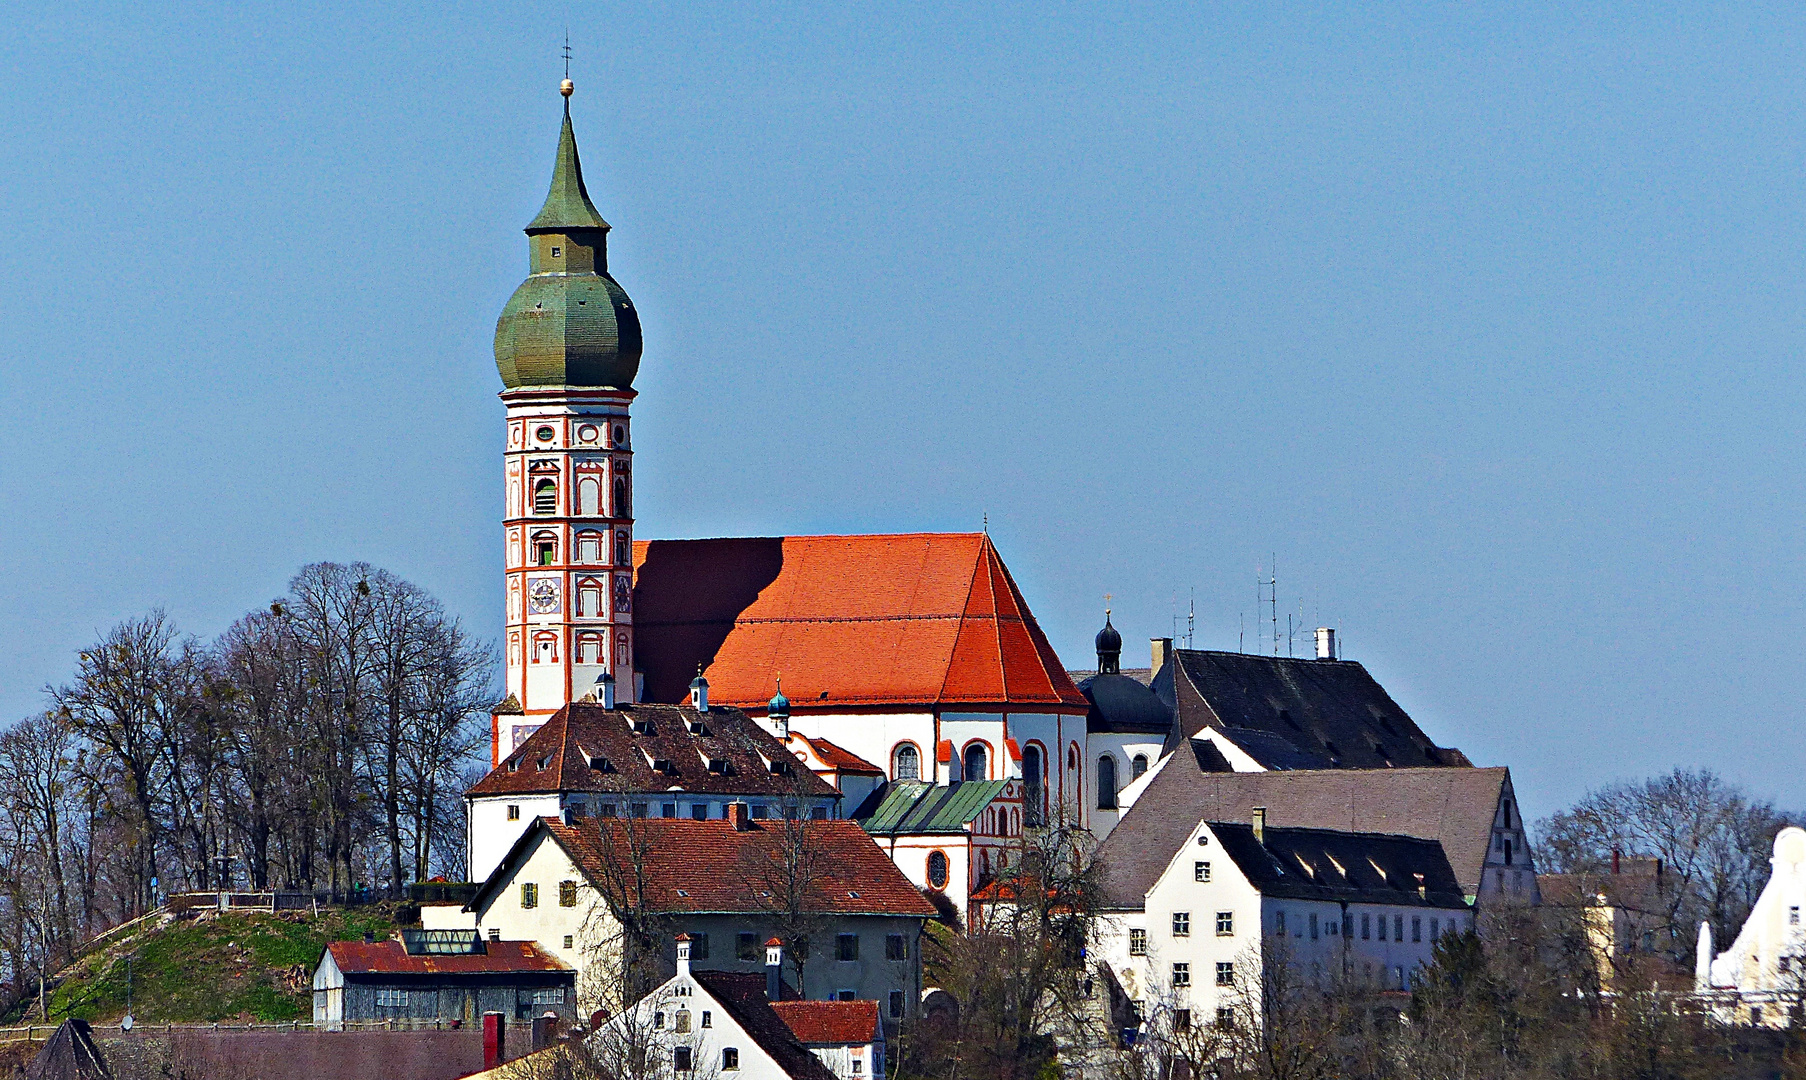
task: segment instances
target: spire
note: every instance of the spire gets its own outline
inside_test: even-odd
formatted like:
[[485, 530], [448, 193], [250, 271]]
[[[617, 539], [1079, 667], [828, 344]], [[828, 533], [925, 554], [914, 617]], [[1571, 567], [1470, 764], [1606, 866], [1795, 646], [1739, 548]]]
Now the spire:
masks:
[[546, 201], [537, 215], [526, 228], [527, 232], [565, 232], [575, 229], [610, 229], [609, 224], [601, 217], [588, 196], [584, 183], [569, 108], [569, 100], [572, 84], [567, 79], [560, 88], [565, 97], [563, 123], [551, 185]]

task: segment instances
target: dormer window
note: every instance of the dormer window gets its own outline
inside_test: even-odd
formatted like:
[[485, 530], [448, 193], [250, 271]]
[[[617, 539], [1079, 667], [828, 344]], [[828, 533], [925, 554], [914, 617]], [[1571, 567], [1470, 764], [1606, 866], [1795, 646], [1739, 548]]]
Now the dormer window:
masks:
[[654, 771], [673, 776], [677, 775], [677, 771], [673, 761], [669, 759], [662, 759], [654, 758], [651, 764]]
[[707, 736], [709, 733], [702, 721], [693, 719], [688, 722], [688, 730], [690, 734], [697, 736]]
[[541, 757], [536, 761], [535, 766], [537, 771], [544, 771], [548, 769], [550, 764], [552, 755], [548, 753], [547, 755]]
[[560, 246], [553, 246], [551, 249], [551, 256], [555, 258], [561, 257], [562, 251]]
[[606, 757], [598, 755], [599, 756], [592, 756], [589, 760], [589, 766], [592, 770], [604, 773], [614, 773], [616, 770], [613, 764]]
[[652, 722], [648, 719], [635, 719], [630, 723], [633, 733], [641, 735], [652, 735], [656, 733]]
[[710, 758], [708, 761], [708, 768], [709, 772], [721, 775], [731, 775], [731, 764], [728, 759], [718, 758]]

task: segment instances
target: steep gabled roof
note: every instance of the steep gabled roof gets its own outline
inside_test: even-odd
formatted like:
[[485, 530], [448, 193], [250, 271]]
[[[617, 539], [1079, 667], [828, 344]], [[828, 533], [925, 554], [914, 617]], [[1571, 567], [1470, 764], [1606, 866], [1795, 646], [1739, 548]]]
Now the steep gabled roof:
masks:
[[1199, 821], [1249, 821], [1254, 807], [1265, 807], [1269, 829], [1291, 827], [1394, 834], [1439, 841], [1464, 892], [1476, 896], [1491, 841], [1495, 816], [1510, 776], [1506, 768], [1343, 769], [1233, 773], [1204, 770], [1193, 753], [1174, 752], [1105, 841], [1117, 870], [1151, 883], [1150, 870], [1133, 868], [1155, 859], [1161, 869]]
[[752, 820], [743, 831], [733, 820], [586, 818], [569, 825], [544, 817], [532, 822], [468, 907], [480, 911], [495, 892], [506, 885], [507, 870], [527, 854], [544, 834], [560, 845], [593, 887], [614, 902], [627, 890], [655, 912], [756, 914], [768, 911], [778, 902], [768, 895], [795, 830], [800, 830], [802, 847], [815, 855], [819, 872], [806, 888], [805, 905], [812, 912], [837, 915], [877, 915], [929, 918], [937, 911], [855, 822], [844, 820]]
[[[559, 710], [467, 793], [472, 796], [567, 792], [750, 795], [836, 797], [832, 786], [798, 765], [792, 751], [738, 709], [711, 707], [707, 713], [672, 705], [624, 705], [614, 710], [579, 701]], [[669, 762], [669, 772], [655, 771], [653, 762]], [[774, 761], [787, 771], [772, 773]]]
[[1282, 739], [1307, 754], [1321, 756], [1340, 769], [1470, 765], [1458, 750], [1437, 747], [1358, 661], [1283, 658], [1204, 650], [1175, 650], [1172, 661], [1155, 678], [1154, 689], [1174, 705], [1179, 716], [1177, 738], [1191, 737], [1205, 727], [1254, 729]]
[[779, 1002], [776, 1006], [767, 999], [765, 977], [761, 975], [708, 970], [692, 972], [692, 976], [723, 1008], [729, 1015], [792, 1080], [837, 1080], [835, 1074], [810, 1051], [786, 1023], [777, 1009], [789, 1003]]
[[795, 713], [823, 707], [1034, 707], [1043, 711], [1080, 712], [1088, 705], [1062, 667], [989, 538], [983, 534], [902, 534], [636, 542], [635, 635], [637, 661], [645, 673], [648, 700], [680, 701], [699, 663], [705, 666], [713, 697], [726, 704], [762, 711], [781, 673]]
[[814, 1046], [846, 1046], [871, 1044], [883, 1038], [878, 1003], [874, 1001], [799, 1001], [772, 1002], [771, 1007], [803, 1044]]

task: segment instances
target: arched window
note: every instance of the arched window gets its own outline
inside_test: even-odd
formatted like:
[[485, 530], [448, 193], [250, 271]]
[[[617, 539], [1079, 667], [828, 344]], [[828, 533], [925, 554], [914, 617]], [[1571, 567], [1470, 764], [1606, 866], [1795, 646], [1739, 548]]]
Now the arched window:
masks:
[[592, 477], [584, 477], [579, 482], [579, 507], [578, 512], [580, 516], [600, 516], [600, 509], [601, 486], [599, 479]]
[[626, 478], [618, 475], [614, 479], [613, 487], [614, 501], [614, 516], [621, 518], [631, 517], [631, 512], [629, 504], [628, 485]]
[[894, 780], [920, 780], [920, 758], [918, 749], [914, 745], [905, 743], [898, 746], [893, 752], [892, 774]]
[[595, 531], [587, 531], [577, 534], [577, 561], [581, 563], [600, 563], [604, 554], [602, 546], [602, 534]]
[[988, 853], [985, 849], [980, 849], [980, 858], [979, 877], [981, 881], [989, 880], [991, 868]]
[[930, 853], [927, 860], [927, 875], [930, 886], [936, 889], [942, 889], [947, 886], [949, 875], [949, 863], [946, 854], [938, 849]]
[[532, 539], [533, 559], [533, 565], [542, 566], [554, 565], [557, 560], [557, 540], [555, 534], [549, 531], [542, 531], [534, 534]]
[[981, 781], [988, 778], [986, 745], [981, 742], [973, 742], [967, 746], [964, 752], [964, 779], [968, 781]]
[[533, 513], [537, 515], [548, 515], [556, 513], [557, 495], [557, 482], [548, 478], [537, 481], [534, 486], [534, 492]]
[[631, 543], [629, 534], [624, 530], [617, 529], [615, 533], [616, 551], [615, 561], [618, 566], [627, 567], [631, 565], [632, 561]]
[[1107, 810], [1117, 809], [1117, 776], [1116, 761], [1112, 755], [1105, 754], [1100, 756], [1097, 763], [1097, 808]]
[[1024, 791], [1024, 806], [1026, 821], [1031, 826], [1040, 825], [1045, 804], [1045, 773], [1042, 749], [1037, 745], [1031, 744], [1023, 749], [1022, 767]]
[[1148, 757], [1144, 754], [1138, 754], [1133, 757], [1131, 763], [1132, 779], [1141, 777], [1147, 772], [1149, 765]]

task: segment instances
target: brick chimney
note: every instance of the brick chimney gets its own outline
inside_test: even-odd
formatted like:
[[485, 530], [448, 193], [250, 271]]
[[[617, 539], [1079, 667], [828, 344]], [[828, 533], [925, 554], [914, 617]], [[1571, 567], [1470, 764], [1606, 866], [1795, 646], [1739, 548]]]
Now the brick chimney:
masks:
[[504, 1014], [499, 1012], [485, 1012], [483, 1016], [483, 1038], [484, 1070], [491, 1070], [499, 1067], [505, 1061], [505, 1045], [506, 1023]]
[[1157, 675], [1171, 658], [1173, 653], [1173, 639], [1169, 637], [1151, 639], [1150, 645], [1151, 667], [1151, 675]]
[[749, 808], [746, 802], [736, 801], [729, 804], [729, 817], [735, 830], [739, 832], [749, 831], [752, 827], [749, 816]]

